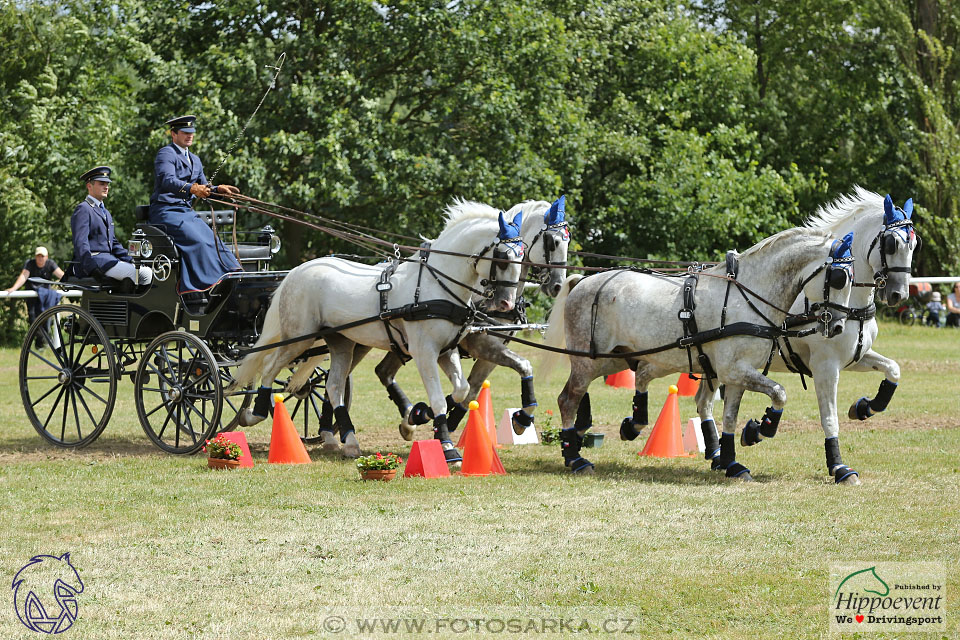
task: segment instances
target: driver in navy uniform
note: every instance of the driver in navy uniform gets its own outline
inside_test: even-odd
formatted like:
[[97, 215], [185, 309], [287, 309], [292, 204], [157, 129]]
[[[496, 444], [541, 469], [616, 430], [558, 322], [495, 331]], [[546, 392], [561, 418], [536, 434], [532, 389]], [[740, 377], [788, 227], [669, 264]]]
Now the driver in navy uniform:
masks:
[[243, 270], [236, 258], [215, 235], [212, 230], [192, 208], [196, 197], [207, 198], [213, 193], [232, 195], [240, 193], [237, 188], [229, 185], [209, 186], [200, 157], [188, 151], [194, 140], [196, 116], [188, 115], [167, 120], [172, 142], [159, 150], [154, 161], [155, 181], [150, 203], [150, 223], [164, 225], [167, 234], [171, 236], [181, 255], [181, 272], [178, 293], [204, 292], [214, 286], [229, 272]]
[[109, 192], [111, 169], [106, 166], [98, 166], [84, 173], [80, 178], [86, 183], [87, 197], [77, 205], [71, 217], [71, 227], [73, 236], [74, 256], [73, 273], [78, 277], [93, 277], [100, 281], [105, 277], [120, 280], [128, 279], [136, 284], [147, 285], [152, 281], [152, 270], [147, 266], [136, 267], [123, 246], [116, 238], [113, 219], [103, 202]]

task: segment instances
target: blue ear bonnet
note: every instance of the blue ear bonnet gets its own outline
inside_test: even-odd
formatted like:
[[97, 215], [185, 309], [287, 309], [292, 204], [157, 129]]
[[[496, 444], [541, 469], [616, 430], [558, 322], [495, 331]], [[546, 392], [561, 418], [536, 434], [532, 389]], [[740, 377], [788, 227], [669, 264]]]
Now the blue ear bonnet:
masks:
[[512, 222], [507, 222], [502, 211], [499, 213], [499, 226], [500, 230], [498, 234], [498, 239], [503, 242], [514, 241], [520, 239], [520, 229], [522, 222], [522, 211], [517, 213]]
[[835, 240], [831, 247], [830, 256], [834, 262], [851, 262], [853, 258], [852, 254], [853, 232], [850, 232], [841, 239]]
[[559, 225], [565, 221], [565, 195], [561, 195], [557, 200], [552, 203], [544, 219], [545, 224], [549, 226]]
[[889, 193], [884, 200], [884, 224], [886, 230], [903, 231], [903, 241], [908, 243], [913, 224], [911, 218], [914, 209], [912, 198], [908, 199], [905, 203], [902, 209], [894, 204]]

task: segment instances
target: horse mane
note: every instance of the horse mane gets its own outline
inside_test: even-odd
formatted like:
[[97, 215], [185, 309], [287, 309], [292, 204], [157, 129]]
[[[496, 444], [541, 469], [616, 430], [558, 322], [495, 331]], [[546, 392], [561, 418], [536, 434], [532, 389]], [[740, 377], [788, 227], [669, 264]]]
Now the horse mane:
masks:
[[804, 227], [811, 228], [828, 229], [835, 232], [839, 230], [848, 230], [855, 218], [863, 213], [868, 209], [878, 209], [883, 212], [883, 197], [876, 193], [855, 185], [853, 194], [844, 194], [822, 206], [804, 222]]
[[781, 242], [794, 242], [798, 239], [807, 238], [817, 238], [828, 239], [833, 237], [833, 233], [824, 229], [817, 229], [801, 227], [793, 227], [780, 232], [762, 240], [739, 255], [742, 258], [751, 256], [758, 252]]
[[551, 205], [551, 203], [546, 201], [530, 200], [526, 200], [515, 205], [508, 210], [505, 215], [511, 219], [518, 211], [523, 211], [524, 215], [524, 220], [526, 220], [528, 216], [545, 212]]
[[[445, 225], [436, 239], [438, 239], [461, 225], [474, 220], [487, 220], [498, 221], [500, 210], [481, 202], [470, 201], [460, 197], [455, 197], [453, 202], [444, 209]], [[421, 235], [422, 240], [430, 241], [431, 239]]]

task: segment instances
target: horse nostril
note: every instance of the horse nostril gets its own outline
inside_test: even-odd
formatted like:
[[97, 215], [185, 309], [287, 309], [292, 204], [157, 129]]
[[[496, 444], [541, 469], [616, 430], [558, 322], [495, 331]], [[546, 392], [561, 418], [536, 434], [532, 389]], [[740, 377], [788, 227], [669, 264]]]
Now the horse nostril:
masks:
[[840, 335], [843, 331], [844, 327], [842, 323], [839, 323], [833, 327], [831, 333], [831, 337], [836, 337]]
[[889, 297], [888, 304], [891, 306], [895, 306], [899, 304], [901, 300], [901, 295], [897, 292], [890, 292]]
[[551, 292], [553, 297], [554, 297], [558, 296], [562, 287], [562, 285], [558, 283], [553, 286]]

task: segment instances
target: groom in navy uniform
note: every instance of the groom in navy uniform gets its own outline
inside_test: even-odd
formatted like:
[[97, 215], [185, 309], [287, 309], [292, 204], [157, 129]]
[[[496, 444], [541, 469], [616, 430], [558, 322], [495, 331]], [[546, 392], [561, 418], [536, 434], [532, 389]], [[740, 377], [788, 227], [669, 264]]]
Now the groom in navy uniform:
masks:
[[214, 234], [211, 229], [192, 208], [195, 198], [207, 198], [213, 193], [228, 195], [238, 194], [239, 190], [229, 185], [209, 186], [200, 157], [188, 151], [194, 140], [196, 116], [188, 115], [167, 120], [172, 142], [160, 149], [155, 158], [155, 183], [150, 202], [150, 223], [164, 225], [168, 234], [172, 237], [181, 255], [181, 277], [178, 286], [178, 293], [202, 292], [209, 289], [223, 278], [226, 273], [243, 270], [236, 258]]
[[116, 238], [113, 219], [103, 202], [109, 193], [111, 169], [106, 166], [99, 166], [83, 174], [80, 179], [86, 183], [87, 197], [77, 205], [71, 217], [74, 251], [73, 273], [79, 277], [94, 277], [101, 280], [105, 277], [121, 280], [128, 279], [137, 284], [146, 285], [152, 281], [152, 271], [149, 267], [141, 266], [138, 271], [124, 246]]

